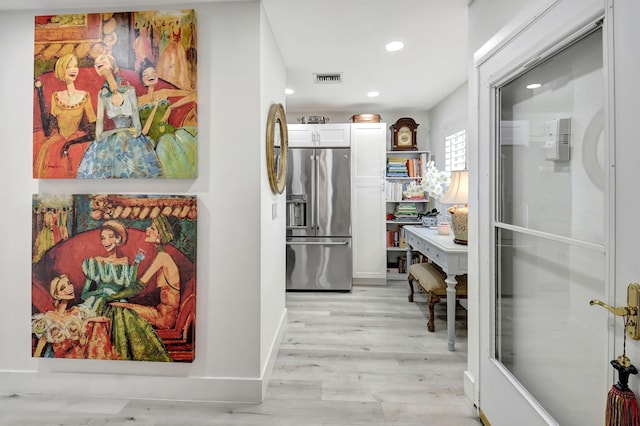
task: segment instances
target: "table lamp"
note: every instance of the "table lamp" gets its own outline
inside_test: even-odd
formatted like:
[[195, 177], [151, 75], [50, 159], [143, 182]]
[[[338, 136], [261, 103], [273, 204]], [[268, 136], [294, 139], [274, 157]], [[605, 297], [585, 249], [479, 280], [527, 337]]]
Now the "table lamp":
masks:
[[[467, 245], [468, 225], [468, 170], [451, 171], [451, 183], [446, 194], [439, 199], [442, 204], [454, 204], [448, 210], [452, 215], [452, 226], [454, 234], [454, 242], [463, 245]], [[462, 207], [458, 205], [463, 205]]]

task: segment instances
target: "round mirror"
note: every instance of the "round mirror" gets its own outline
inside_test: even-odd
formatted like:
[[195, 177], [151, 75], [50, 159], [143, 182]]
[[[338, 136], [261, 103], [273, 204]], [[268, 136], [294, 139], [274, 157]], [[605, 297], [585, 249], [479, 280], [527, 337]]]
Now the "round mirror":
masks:
[[285, 189], [287, 153], [287, 126], [285, 113], [282, 104], [273, 104], [270, 108], [267, 125], [266, 146], [267, 171], [270, 185], [273, 193], [281, 194]]

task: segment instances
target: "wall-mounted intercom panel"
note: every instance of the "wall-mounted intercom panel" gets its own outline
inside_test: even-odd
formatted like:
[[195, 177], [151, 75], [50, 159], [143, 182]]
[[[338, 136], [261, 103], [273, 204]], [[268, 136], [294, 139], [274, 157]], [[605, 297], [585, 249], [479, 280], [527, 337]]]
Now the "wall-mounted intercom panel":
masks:
[[570, 118], [560, 118], [558, 119], [550, 120], [545, 122], [545, 134], [546, 138], [543, 148], [545, 160], [556, 161], [570, 161], [570, 141], [571, 125]]

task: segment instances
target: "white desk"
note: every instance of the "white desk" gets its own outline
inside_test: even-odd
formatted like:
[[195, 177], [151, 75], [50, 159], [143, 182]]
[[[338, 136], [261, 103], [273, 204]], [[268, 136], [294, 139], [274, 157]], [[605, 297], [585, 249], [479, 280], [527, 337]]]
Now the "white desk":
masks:
[[467, 246], [453, 243], [453, 234], [447, 235], [440, 235], [434, 230], [420, 226], [411, 225], [404, 227], [407, 244], [407, 259], [411, 259], [411, 253], [412, 249], [420, 252], [442, 268], [447, 275], [446, 281], [447, 287], [447, 320], [448, 348], [451, 352], [455, 350], [455, 332], [456, 288], [457, 282], [455, 276], [467, 273]]

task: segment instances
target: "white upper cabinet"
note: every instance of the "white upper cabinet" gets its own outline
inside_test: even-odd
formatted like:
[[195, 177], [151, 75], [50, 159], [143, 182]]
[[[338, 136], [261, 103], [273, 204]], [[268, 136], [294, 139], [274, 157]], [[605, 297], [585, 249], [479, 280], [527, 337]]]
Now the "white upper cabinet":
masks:
[[288, 124], [288, 145], [294, 147], [350, 147], [350, 123], [338, 123], [336, 124]]

